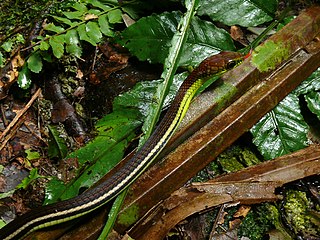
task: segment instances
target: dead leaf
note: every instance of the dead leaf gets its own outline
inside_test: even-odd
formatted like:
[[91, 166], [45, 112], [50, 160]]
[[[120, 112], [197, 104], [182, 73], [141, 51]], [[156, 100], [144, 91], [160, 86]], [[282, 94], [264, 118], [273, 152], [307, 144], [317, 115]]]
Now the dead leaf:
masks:
[[96, 19], [99, 17], [94, 14], [87, 14], [84, 19], [87, 20]]
[[235, 213], [233, 217], [237, 218], [242, 217], [246, 217], [246, 216], [250, 210], [251, 208], [251, 206], [241, 205], [237, 212]]

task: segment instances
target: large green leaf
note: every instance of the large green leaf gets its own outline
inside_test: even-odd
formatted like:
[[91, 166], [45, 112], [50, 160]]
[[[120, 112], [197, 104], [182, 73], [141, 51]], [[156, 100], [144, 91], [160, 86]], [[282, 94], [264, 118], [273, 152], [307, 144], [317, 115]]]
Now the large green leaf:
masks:
[[62, 23], [66, 24], [70, 26], [73, 26], [75, 23], [70, 20], [70, 19], [62, 17], [52, 15], [53, 18], [58, 21]]
[[[73, 158], [78, 159], [80, 170], [88, 165], [82, 176], [78, 177], [73, 181], [66, 185], [62, 182], [56, 179], [51, 180], [48, 185], [46, 192], [46, 204], [54, 202], [61, 198], [65, 199], [77, 195], [81, 187], [89, 187], [92, 183], [100, 178], [120, 161], [128, 141], [135, 136], [135, 132], [145, 118], [148, 110], [153, 100], [158, 87], [162, 82], [160, 79], [154, 81], [140, 82], [130, 91], [116, 98], [113, 105], [114, 106], [113, 113], [107, 115], [96, 124], [98, 136], [84, 147], [68, 155], [67, 158]], [[186, 75], [185, 73], [177, 75], [166, 99], [165, 106], [168, 106], [170, 101], [174, 98], [176, 92]]]
[[180, 20], [178, 26], [177, 30], [173, 36], [170, 43], [170, 47], [168, 55], [165, 60], [163, 70], [161, 77], [164, 81], [157, 89], [153, 106], [150, 110], [142, 128], [142, 129], [145, 134], [141, 139], [139, 143], [141, 147], [145, 142], [151, 135], [159, 119], [166, 96], [169, 91], [174, 79], [174, 75], [176, 71], [179, 66], [179, 61], [183, 52], [183, 47], [187, 39], [189, 29], [196, 10], [199, 4], [199, 0], [186, 0], [185, 5], [187, 11]]
[[198, 16], [206, 15], [210, 17], [213, 21], [218, 21], [230, 26], [232, 25], [251, 26], [255, 26], [272, 20], [277, 7], [278, 2], [275, 0], [267, 0], [269, 1], [260, 0], [203, 0], [198, 10]]
[[305, 80], [293, 91], [297, 95], [304, 95], [304, 97], [307, 103], [307, 105], [311, 112], [312, 112], [317, 115], [317, 116], [320, 120], [320, 92], [319, 94], [320, 86], [320, 68], [319, 68], [315, 71]]
[[314, 72], [305, 80], [294, 90], [294, 93], [298, 95], [305, 94], [310, 93], [308, 92], [319, 91], [320, 89], [320, 68], [319, 68]]
[[197, 17], [194, 17], [189, 29], [188, 34], [188, 38], [183, 48], [182, 55], [180, 61], [180, 65], [190, 65], [194, 66], [199, 64], [203, 60], [207, 57], [218, 53], [222, 50], [234, 51], [235, 47], [233, 41], [228, 32], [221, 28], [216, 27], [215, 25], [209, 22], [204, 21]]
[[[148, 60], [154, 63], [164, 63], [165, 58], [167, 57], [172, 38], [177, 31], [178, 24], [181, 18], [181, 13], [177, 12], [170, 13], [165, 13], [158, 15], [153, 15], [149, 17], [142, 18], [134, 24], [123, 31], [121, 38], [117, 39], [119, 43], [127, 47], [133, 55], [137, 56], [141, 60]], [[216, 27], [211, 23], [203, 21], [198, 18], [194, 18], [188, 31], [188, 37], [185, 43], [181, 56], [180, 65], [196, 65], [207, 56], [212, 55], [222, 50], [234, 50], [234, 46], [230, 35], [225, 31]]]
[[299, 100], [297, 96], [293, 94], [290, 94], [271, 111], [262, 118], [251, 130], [254, 138], [253, 142], [258, 148], [265, 159], [270, 159], [299, 150], [307, 146], [307, 138], [308, 126], [304, 120], [300, 112]]
[[48, 44], [48, 40], [44, 41], [41, 41], [39, 46], [40, 50], [45, 51], [49, 49], [50, 47], [49, 42]]
[[98, 132], [98, 136], [84, 147], [79, 149], [76, 151], [69, 154], [66, 158], [77, 159], [79, 166], [78, 172], [82, 174], [76, 177], [72, 181], [65, 185], [54, 179], [48, 185], [46, 193], [46, 204], [55, 202], [59, 200], [70, 198], [79, 194], [80, 189], [89, 187], [107, 173], [111, 169], [122, 159], [124, 151], [129, 140], [130, 142], [135, 136], [135, 131], [141, 124], [140, 120], [141, 116], [137, 110], [126, 109], [121, 111], [116, 111], [104, 117], [95, 125]]
[[307, 102], [308, 107], [310, 110], [312, 112], [317, 115], [318, 119], [320, 119], [320, 93], [318, 92], [311, 92], [307, 94], [306, 93], [305, 98]]
[[117, 40], [119, 43], [125, 46], [130, 50], [132, 54], [136, 56], [141, 60], [148, 60], [151, 62], [159, 63], [163, 63], [168, 54], [168, 49], [169, 49], [171, 40], [175, 32], [182, 14], [178, 12], [174, 12], [172, 13], [165, 13], [158, 15], [151, 15], [151, 16], [142, 18], [122, 32], [122, 38]]
[[80, 3], [76, 2], [72, 4], [71, 5], [72, 9], [73, 8], [82, 14], [83, 14], [88, 11], [88, 10], [85, 4], [84, 3]]
[[[150, 114], [150, 108], [153, 108], [155, 103], [154, 98], [158, 88], [163, 82], [162, 78], [161, 80], [147, 81], [137, 83], [135, 87], [131, 90], [119, 97], [114, 99], [113, 107], [114, 111], [116, 111], [127, 107], [132, 108], [138, 109], [143, 116], [146, 117]], [[186, 72], [176, 75], [168, 93], [163, 106], [164, 108], [168, 107], [170, 103], [174, 98], [179, 87], [187, 76]]]

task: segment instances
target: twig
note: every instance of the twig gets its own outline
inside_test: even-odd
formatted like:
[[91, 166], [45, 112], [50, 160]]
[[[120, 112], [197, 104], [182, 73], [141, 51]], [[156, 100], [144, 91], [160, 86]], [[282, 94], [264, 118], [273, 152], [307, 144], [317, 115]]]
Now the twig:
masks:
[[41, 93], [41, 89], [39, 88], [32, 97], [23, 109], [19, 111], [15, 117], [10, 123], [7, 127], [2, 133], [0, 137], [0, 141], [2, 141], [2, 143], [0, 147], [0, 152], [6, 144], [10, 139], [12, 137], [4, 139], [6, 138], [5, 137], [17, 123], [20, 119], [26, 112], [31, 106], [36, 99], [38, 98]]

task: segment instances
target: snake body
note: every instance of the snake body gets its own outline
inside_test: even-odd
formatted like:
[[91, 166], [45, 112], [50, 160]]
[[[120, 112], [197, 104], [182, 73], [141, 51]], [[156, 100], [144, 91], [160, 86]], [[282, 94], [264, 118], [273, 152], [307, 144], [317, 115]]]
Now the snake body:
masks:
[[176, 96], [164, 117], [151, 136], [138, 152], [116, 173], [100, 185], [83, 193], [76, 197], [50, 205], [44, 206], [24, 214], [0, 229], [0, 239], [6, 240], [21, 239], [33, 231], [74, 219], [84, 215], [102, 206], [115, 197], [130, 185], [153, 161], [164, 147], [174, 133], [176, 129], [186, 113], [187, 110], [193, 97], [202, 84], [211, 76], [222, 73], [238, 65], [245, 58], [242, 54], [234, 52], [222, 52], [207, 58], [201, 62], [199, 66], [193, 70], [180, 87]]

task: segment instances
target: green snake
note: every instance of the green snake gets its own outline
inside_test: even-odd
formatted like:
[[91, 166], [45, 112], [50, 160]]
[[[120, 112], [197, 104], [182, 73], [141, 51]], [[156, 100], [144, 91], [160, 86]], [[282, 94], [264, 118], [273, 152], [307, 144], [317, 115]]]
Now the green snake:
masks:
[[25, 237], [30, 233], [36, 230], [68, 221], [84, 215], [102, 206], [118, 195], [138, 178], [145, 169], [150, 165], [167, 143], [175, 131], [185, 115], [192, 99], [197, 91], [207, 79], [215, 75], [219, 75], [235, 67], [242, 62], [245, 56], [240, 53], [225, 51], [207, 58], [196, 67], [184, 81], [179, 89], [177, 94], [166, 114], [151, 136], [138, 152], [116, 173], [100, 185], [87, 191], [76, 197], [50, 205], [47, 205], [31, 211], [19, 217], [5, 226], [0, 231], [0, 239], [6, 240], [21, 239]]

